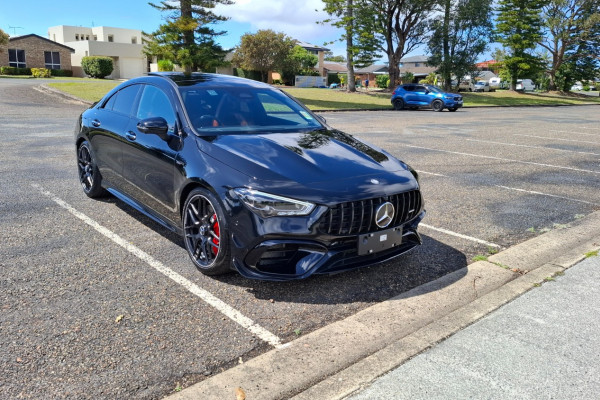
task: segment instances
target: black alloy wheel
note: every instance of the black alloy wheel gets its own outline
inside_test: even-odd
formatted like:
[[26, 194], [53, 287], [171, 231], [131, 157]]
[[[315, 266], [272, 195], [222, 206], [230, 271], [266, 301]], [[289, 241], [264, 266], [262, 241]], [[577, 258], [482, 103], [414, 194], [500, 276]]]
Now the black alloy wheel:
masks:
[[185, 203], [183, 211], [183, 222], [185, 246], [194, 265], [203, 273], [207, 275], [217, 275], [226, 273], [231, 271], [231, 263], [225, 215], [215, 197], [209, 192], [203, 189], [195, 189], [189, 195]]
[[432, 107], [433, 111], [438, 112], [442, 111], [444, 107], [443, 102], [440, 100], [434, 100], [432, 104]]
[[393, 105], [395, 110], [403, 110], [404, 108], [404, 103], [403, 99], [399, 98], [395, 100], [394, 101]]
[[77, 156], [79, 180], [82, 186], [84, 192], [88, 197], [93, 198], [101, 197], [105, 192], [101, 185], [101, 177], [95, 162], [94, 157], [89, 142], [85, 141], [80, 144], [77, 152]]

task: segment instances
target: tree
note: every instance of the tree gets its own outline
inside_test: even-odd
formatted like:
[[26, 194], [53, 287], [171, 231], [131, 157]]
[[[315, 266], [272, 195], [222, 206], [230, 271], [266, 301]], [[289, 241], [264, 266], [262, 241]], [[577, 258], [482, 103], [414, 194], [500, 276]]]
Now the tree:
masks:
[[472, 74], [475, 70], [474, 65], [478, 56], [485, 51], [491, 38], [492, 24], [492, 0], [443, 0], [441, 5], [443, 13], [433, 21], [433, 32], [428, 44], [429, 51], [431, 55], [428, 64], [436, 67], [442, 78], [445, 90], [450, 90], [451, 86], [452, 75], [456, 76], [458, 81], [467, 74]]
[[[589, 69], [592, 78], [594, 74], [594, 58], [589, 56], [598, 53], [598, 45], [600, 33], [600, 0], [551, 0], [542, 8], [542, 13], [545, 23], [543, 27], [543, 38], [537, 43], [551, 54], [552, 60], [548, 72], [550, 80], [549, 90], [557, 90], [557, 74], [563, 78], [570, 75], [575, 75], [578, 69], [582, 72]], [[562, 90], [564, 90], [565, 79], [562, 79]]]
[[169, 59], [184, 67], [186, 74], [196, 70], [209, 70], [222, 64], [226, 53], [215, 41], [216, 37], [226, 34], [226, 31], [217, 31], [211, 26], [228, 19], [210, 11], [218, 4], [226, 5], [233, 4], [233, 0], [187, 0], [171, 1], [165, 0], [157, 4], [148, 3], [153, 7], [161, 11], [169, 12], [165, 24], [160, 25], [156, 31], [148, 35], [149, 39], [144, 51], [148, 56], [158, 56], [164, 59]]
[[504, 62], [504, 66], [510, 75], [510, 89], [515, 91], [517, 78], [532, 76], [541, 68], [541, 58], [532, 53], [541, 38], [541, 29], [542, 25], [541, 10], [547, 0], [500, 0], [498, 9], [499, 13], [497, 17], [496, 34], [497, 41], [502, 43], [507, 52]]
[[329, 23], [336, 27], [344, 29], [344, 33], [340, 39], [346, 41], [346, 56], [347, 78], [348, 83], [347, 88], [347, 92], [356, 92], [355, 84], [354, 61], [354, 56], [358, 49], [354, 45], [354, 37], [356, 34], [354, 26], [354, 10], [355, 12], [354, 0], [323, 0], [325, 6], [324, 10], [333, 18], [323, 21], [323, 23]]
[[282, 70], [281, 71], [283, 80], [288, 84], [294, 81], [295, 75], [311, 75], [315, 73], [314, 68], [318, 61], [318, 57], [300, 46], [297, 45], [292, 48], [283, 64]]
[[345, 59], [347, 58], [342, 55], [334, 55], [333, 52], [329, 51], [325, 53], [324, 60], [326, 61], [335, 62], [344, 63], [348, 60]]
[[253, 34], [246, 34], [241, 37], [241, 43], [235, 50], [232, 62], [240, 66], [245, 69], [254, 70], [261, 72], [261, 78], [263, 82], [267, 82], [267, 75], [269, 71], [282, 70], [289, 55], [296, 42], [283, 33], [277, 33], [271, 30], [260, 30]]
[[5, 33], [1, 28], [0, 31], [0, 46], [8, 44], [9, 40], [9, 35]]
[[93, 78], [97, 78], [102, 79], [112, 73], [114, 67], [112, 58], [103, 56], [86, 56], [82, 58], [81, 63], [82, 68], [85, 74]]

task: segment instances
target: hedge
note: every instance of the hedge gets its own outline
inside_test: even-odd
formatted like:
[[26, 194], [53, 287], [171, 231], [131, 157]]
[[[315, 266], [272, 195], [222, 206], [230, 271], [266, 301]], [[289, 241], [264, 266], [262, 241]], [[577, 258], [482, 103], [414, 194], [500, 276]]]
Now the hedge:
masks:
[[38, 78], [49, 78], [51, 77], [51, 73], [50, 69], [42, 68], [31, 68], [31, 70], [33, 77]]
[[108, 57], [98, 56], [86, 56], [88, 57], [83, 57], [81, 62], [82, 68], [85, 74], [93, 78], [99, 78], [101, 79], [109, 75], [113, 72], [113, 62], [112, 58]]
[[3, 75], [32, 75], [31, 68], [21, 68], [6, 66], [2, 66], [4, 67], [0, 67], [0, 74]]
[[52, 69], [51, 71], [50, 69], [52, 77], [53, 76], [62, 77], [71, 77], [73, 76], [73, 72], [72, 70], [64, 69]]

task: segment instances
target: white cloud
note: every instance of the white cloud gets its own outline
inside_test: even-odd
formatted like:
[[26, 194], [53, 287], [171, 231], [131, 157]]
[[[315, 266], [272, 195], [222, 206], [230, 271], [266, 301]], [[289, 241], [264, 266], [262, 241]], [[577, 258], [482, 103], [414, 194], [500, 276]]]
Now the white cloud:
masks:
[[[237, 0], [234, 5], [218, 5], [215, 10], [216, 14], [229, 17], [232, 22], [246, 23], [250, 24], [254, 32], [261, 29], [270, 29], [278, 32], [282, 32], [293, 38], [318, 45], [338, 39], [341, 32], [327, 24], [317, 24], [318, 21], [322, 21], [327, 18], [327, 14], [323, 11], [323, 4], [321, 0], [307, 0], [303, 1], [293, 0]], [[338, 49], [337, 45], [329, 46]]]

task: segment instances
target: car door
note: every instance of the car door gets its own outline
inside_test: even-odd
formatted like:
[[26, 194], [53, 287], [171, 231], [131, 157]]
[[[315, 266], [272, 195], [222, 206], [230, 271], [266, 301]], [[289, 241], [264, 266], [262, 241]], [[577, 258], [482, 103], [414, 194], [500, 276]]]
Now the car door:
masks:
[[414, 91], [415, 97], [416, 95], [416, 101], [419, 106], [429, 105], [433, 99], [429, 94], [429, 92], [424, 85], [416, 85]]
[[[124, 169], [123, 173], [128, 182], [127, 194], [142, 205], [157, 214], [171, 220], [176, 211], [174, 176], [175, 172], [175, 162], [181, 141], [177, 133], [177, 119], [172, 99], [161, 89], [155, 86], [147, 84], [143, 86], [138, 104], [129, 123], [123, 150]], [[138, 128], [138, 124], [146, 118], [162, 117], [167, 121], [169, 128], [167, 138], [162, 138], [155, 134], [141, 132]]]
[[122, 145], [125, 133], [129, 123], [133, 106], [136, 101], [141, 85], [131, 85], [119, 90], [93, 111], [85, 122], [90, 128], [89, 138], [95, 153], [97, 165], [105, 185], [122, 191], [123, 185], [123, 168]]

